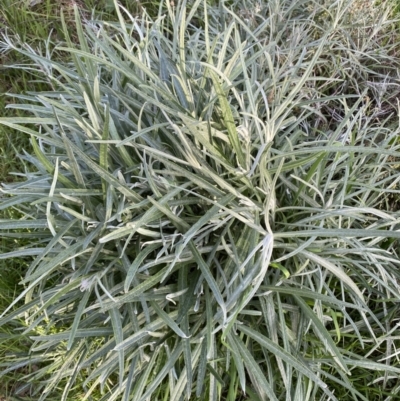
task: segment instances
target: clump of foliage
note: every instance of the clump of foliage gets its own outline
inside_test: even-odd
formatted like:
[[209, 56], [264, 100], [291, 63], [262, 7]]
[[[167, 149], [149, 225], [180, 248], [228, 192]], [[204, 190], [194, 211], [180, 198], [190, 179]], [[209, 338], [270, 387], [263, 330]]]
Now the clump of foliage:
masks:
[[34, 343], [29, 356], [17, 356], [3, 365], [3, 373], [34, 365], [27, 378], [44, 384], [31, 388], [32, 395], [41, 401], [58, 392], [65, 401], [79, 384], [83, 400], [201, 399], [206, 400], [324, 400], [368, 400], [371, 383], [381, 383], [375, 399], [395, 399], [399, 390], [396, 329], [399, 304], [398, 214], [393, 194], [398, 194], [399, 134], [396, 76], [397, 60], [384, 12], [358, 13], [345, 1], [315, 5], [313, 1], [211, 6], [199, 0], [189, 6], [184, 2], [161, 5], [158, 18], [134, 17], [123, 7], [117, 7], [118, 22], [81, 19], [75, 7], [77, 43], [69, 35], [64, 21], [65, 42], [56, 48], [58, 54], [65, 52], [73, 62], [66, 63], [3, 36], [3, 50], [15, 49], [34, 62], [24, 67], [45, 79], [52, 90], [19, 95], [23, 103], [11, 106], [31, 113], [32, 117], [0, 118], [0, 123], [31, 136], [32, 151], [20, 155], [27, 166], [22, 183], [3, 183], [1, 208], [17, 210], [20, 217], [1, 221], [2, 236], [22, 238], [26, 245], [2, 258], [28, 256], [33, 258], [21, 284], [25, 287], [3, 314], [0, 325], [22, 318]]

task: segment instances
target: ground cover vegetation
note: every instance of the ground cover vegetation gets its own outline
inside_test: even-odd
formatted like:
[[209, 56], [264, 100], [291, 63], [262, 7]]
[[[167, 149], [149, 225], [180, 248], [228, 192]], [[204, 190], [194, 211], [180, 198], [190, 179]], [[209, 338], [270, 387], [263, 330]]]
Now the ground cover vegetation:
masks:
[[[24, 16], [45, 15], [52, 29], [50, 36], [43, 24], [21, 33], [3, 30], [0, 45], [10, 79], [1, 83], [12, 95], [2, 98], [8, 114], [0, 119], [1, 136], [7, 139], [3, 158], [8, 162], [1, 183], [2, 234], [0, 367], [5, 395], [11, 399], [66, 400], [397, 400], [400, 392], [398, 352], [399, 262], [397, 253], [399, 233], [398, 191], [399, 171], [398, 28], [394, 2], [326, 1], [211, 2], [199, 1], [135, 4], [136, 9], [104, 2], [101, 13], [90, 13], [90, 3], [65, 3], [64, 12], [52, 20], [51, 2], [35, 4]], [[2, 13], [5, 25], [22, 16]]]

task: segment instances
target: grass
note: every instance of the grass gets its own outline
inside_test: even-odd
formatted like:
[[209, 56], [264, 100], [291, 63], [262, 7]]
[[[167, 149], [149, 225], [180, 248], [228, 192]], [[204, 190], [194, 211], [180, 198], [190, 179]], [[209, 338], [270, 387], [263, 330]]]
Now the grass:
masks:
[[[2, 48], [27, 92], [6, 101], [10, 115], [0, 119], [4, 132], [21, 135], [21, 145], [13, 141], [8, 154], [21, 153], [18, 178], [2, 183], [4, 261], [15, 261], [23, 277], [16, 293], [13, 288], [20, 275], [2, 276], [4, 292], [2, 319], [2, 365], [8, 394], [32, 399], [137, 400], [180, 399], [225, 400], [396, 400], [400, 389], [396, 330], [399, 299], [398, 223], [399, 133], [397, 96], [398, 40], [396, 22], [390, 20], [392, 3], [361, 10], [359, 1], [305, 2], [207, 4], [202, 2], [154, 5], [145, 13], [104, 5], [106, 13], [90, 21], [77, 7], [54, 28], [58, 38], [46, 48], [37, 46], [42, 34], [39, 26], [18, 36], [13, 32], [3, 35]], [[33, 15], [51, 15], [43, 2]], [[30, 386], [21, 389], [21, 377]], [[9, 13], [7, 19], [25, 18]], [[67, 34], [75, 23], [74, 36]]]
[[[43, 47], [46, 42], [51, 47], [60, 40], [62, 33], [62, 26], [60, 18], [60, 9], [62, 8], [69, 23], [74, 23], [73, 3], [60, 1], [54, 2], [45, 1], [32, 5], [25, 1], [15, 1], [1, 0], [0, 5], [0, 33], [5, 33], [10, 37], [19, 37], [21, 41], [33, 47]], [[26, 112], [13, 109], [6, 109], [6, 105], [18, 99], [8, 96], [4, 93], [25, 93], [30, 90], [49, 90], [47, 83], [34, 77], [23, 69], [12, 70], [6, 66], [26, 63], [29, 59], [16, 52], [5, 52], [0, 55], [1, 60], [0, 87], [0, 107], [5, 116], [13, 117], [24, 116]], [[20, 181], [19, 174], [27, 168], [26, 163], [16, 156], [26, 150], [31, 150], [28, 137], [21, 134], [17, 131], [0, 126], [0, 182], [9, 182]], [[22, 334], [26, 327], [22, 319], [1, 328], [0, 339], [0, 360], [4, 367], [16, 363], [21, 356], [28, 356], [32, 341], [27, 334]], [[26, 258], [19, 258], [5, 259], [1, 258], [0, 263], [1, 312], [5, 310], [16, 296], [19, 289], [18, 285], [29, 265]], [[26, 386], [24, 376], [32, 370], [24, 368], [3, 375], [0, 387], [0, 398], [12, 399], [19, 396], [29, 396], [32, 386]], [[28, 244], [21, 239], [1, 237], [1, 253], [7, 253]], [[22, 215], [14, 208], [8, 208], [0, 210], [0, 219], [18, 218]], [[105, 4], [101, 4], [97, 2], [99, 15], [107, 15], [107, 10], [113, 10]], [[87, 1], [78, 3], [88, 14], [95, 4]]]

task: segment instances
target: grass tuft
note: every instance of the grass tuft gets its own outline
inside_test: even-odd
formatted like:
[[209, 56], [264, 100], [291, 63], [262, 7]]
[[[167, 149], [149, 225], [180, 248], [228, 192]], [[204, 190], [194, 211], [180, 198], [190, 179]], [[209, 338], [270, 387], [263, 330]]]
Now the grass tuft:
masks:
[[89, 18], [74, 4], [74, 35], [70, 34], [71, 14], [62, 13], [62, 40], [53, 47], [33, 47], [23, 36], [3, 34], [1, 49], [31, 63], [11, 65], [41, 83], [26, 93], [11, 95], [20, 102], [6, 105], [17, 114], [0, 118], [0, 125], [30, 138], [30, 147], [20, 155], [24, 165], [17, 180], [2, 183], [0, 208], [10, 214], [0, 222], [2, 236], [21, 245], [0, 255], [3, 261], [30, 257], [19, 291], [1, 316], [0, 325], [6, 328], [16, 325], [21, 334], [15, 341], [29, 337], [29, 352], [6, 359], [1, 375], [22, 374], [33, 399], [132, 400], [184, 399], [225, 400], [371, 400], [395, 400], [399, 391], [396, 330], [399, 299], [398, 216], [399, 146], [397, 57], [389, 11], [372, 4], [367, 12], [359, 13], [360, 2], [291, 2], [210, 4], [201, 0], [189, 4], [167, 2], [149, 11], [141, 8], [139, 15], [118, 4], [108, 17]]

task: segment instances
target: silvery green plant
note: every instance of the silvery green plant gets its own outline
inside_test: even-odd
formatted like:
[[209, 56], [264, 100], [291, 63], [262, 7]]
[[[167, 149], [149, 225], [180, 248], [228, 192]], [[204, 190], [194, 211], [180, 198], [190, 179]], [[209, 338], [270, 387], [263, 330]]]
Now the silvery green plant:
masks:
[[[50, 91], [19, 95], [20, 103], [11, 106], [27, 111], [31, 117], [0, 119], [0, 123], [30, 136], [32, 148], [21, 156], [28, 166], [21, 182], [2, 184], [1, 208], [16, 208], [22, 218], [1, 221], [2, 235], [23, 239], [30, 245], [0, 256], [6, 258], [32, 256], [18, 295], [0, 319], [1, 325], [22, 318], [33, 341], [30, 356], [18, 356], [4, 367], [3, 373], [35, 364], [30, 380], [43, 380], [32, 392], [41, 401], [60, 391], [66, 401], [79, 383], [83, 400], [275, 400], [324, 400], [369, 399], [350, 377], [356, 370], [371, 373], [370, 380], [391, 385], [391, 377], [400, 374], [396, 357], [395, 316], [399, 302], [398, 213], [391, 205], [397, 190], [399, 149], [395, 78], [392, 72], [396, 59], [390, 55], [391, 44], [380, 42], [386, 26], [385, 14], [366, 40], [359, 32], [370, 32], [369, 24], [349, 25], [349, 1], [317, 6], [310, 1], [245, 4], [242, 8], [212, 7], [202, 1], [161, 4], [159, 18], [135, 17], [116, 4], [119, 22], [82, 21], [76, 8], [76, 44], [64, 23], [65, 42], [43, 53], [3, 36], [3, 50], [16, 50], [31, 58], [33, 65], [20, 66], [47, 80]], [[53, 60], [52, 52], [68, 54], [71, 63]], [[380, 46], [380, 53], [374, 52], [374, 39]], [[346, 65], [359, 67], [356, 73]]]

